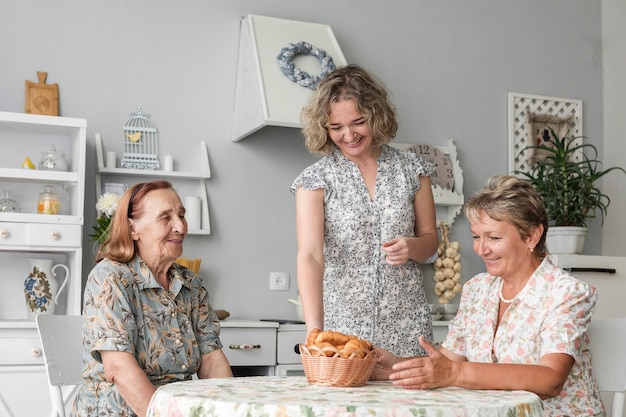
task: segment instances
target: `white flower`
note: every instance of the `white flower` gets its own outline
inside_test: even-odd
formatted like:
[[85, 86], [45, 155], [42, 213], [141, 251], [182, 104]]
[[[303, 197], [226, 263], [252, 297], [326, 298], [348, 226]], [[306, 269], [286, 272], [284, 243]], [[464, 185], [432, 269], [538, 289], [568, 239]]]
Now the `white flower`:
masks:
[[117, 209], [119, 203], [120, 197], [118, 194], [110, 193], [105, 193], [100, 196], [97, 202], [96, 207], [100, 215], [105, 216], [111, 218]]

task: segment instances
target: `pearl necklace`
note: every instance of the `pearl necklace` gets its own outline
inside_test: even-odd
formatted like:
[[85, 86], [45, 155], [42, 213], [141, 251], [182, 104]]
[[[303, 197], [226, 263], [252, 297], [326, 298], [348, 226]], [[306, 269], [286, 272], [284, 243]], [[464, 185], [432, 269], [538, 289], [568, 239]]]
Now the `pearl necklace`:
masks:
[[514, 297], [510, 299], [506, 299], [503, 295], [503, 279], [499, 277], [498, 290], [498, 294], [499, 298], [502, 302], [506, 304], [510, 304], [518, 298], [519, 293], [514, 296]]

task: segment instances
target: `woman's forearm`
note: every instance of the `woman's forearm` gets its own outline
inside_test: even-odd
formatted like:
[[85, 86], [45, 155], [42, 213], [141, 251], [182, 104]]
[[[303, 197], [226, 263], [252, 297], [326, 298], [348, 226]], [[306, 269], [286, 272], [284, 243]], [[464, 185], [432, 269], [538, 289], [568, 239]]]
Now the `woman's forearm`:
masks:
[[202, 355], [202, 362], [197, 374], [200, 379], [214, 378], [229, 377], [233, 376], [232, 370], [223, 350], [219, 349], [206, 354]]
[[323, 329], [324, 323], [323, 303], [322, 298], [323, 263], [317, 262], [310, 259], [302, 259], [299, 257], [297, 262], [298, 274], [298, 289], [308, 332], [315, 328]]
[[491, 363], [461, 362], [455, 362], [453, 366], [453, 372], [456, 376], [454, 385], [465, 388], [480, 389], [523, 390], [533, 392], [543, 399], [555, 397], [560, 394], [568, 374], [563, 374], [548, 366], [543, 365], [521, 364]]
[[107, 380], [113, 383], [120, 394], [125, 401], [138, 417], [144, 417], [151, 398], [156, 389], [144, 372], [139, 366], [134, 356], [129, 353], [124, 352], [106, 351], [101, 351], [101, 355]]

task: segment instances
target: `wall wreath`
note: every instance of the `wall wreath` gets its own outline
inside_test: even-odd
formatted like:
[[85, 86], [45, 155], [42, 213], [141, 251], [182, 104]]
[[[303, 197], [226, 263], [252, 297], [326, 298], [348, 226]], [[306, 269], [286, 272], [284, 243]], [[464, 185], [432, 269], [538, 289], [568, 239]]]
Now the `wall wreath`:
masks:
[[[288, 43], [286, 47], [283, 47], [277, 57], [278, 65], [285, 76], [290, 80], [301, 86], [306, 87], [310, 89], [315, 90], [319, 82], [333, 70], [336, 68], [333, 59], [323, 50], [303, 41], [296, 43]], [[312, 75], [296, 67], [293, 60], [296, 55], [308, 55], [316, 57], [320, 63], [322, 68], [320, 75]]]

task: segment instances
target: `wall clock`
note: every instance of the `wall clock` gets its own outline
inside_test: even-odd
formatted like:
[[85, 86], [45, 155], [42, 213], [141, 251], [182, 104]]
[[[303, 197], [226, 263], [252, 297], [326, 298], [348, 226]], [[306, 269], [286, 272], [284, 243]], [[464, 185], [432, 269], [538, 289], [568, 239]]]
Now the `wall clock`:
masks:
[[435, 170], [430, 177], [432, 185], [437, 185], [446, 190], [454, 191], [455, 179], [454, 167], [448, 154], [444, 153], [439, 147], [421, 144], [411, 146], [407, 150], [415, 153], [421, 156], [426, 160], [436, 166]]
[[401, 143], [393, 141], [388, 145], [403, 150], [413, 152], [420, 155], [428, 161], [434, 164], [436, 168], [431, 177], [432, 190], [437, 213], [437, 224], [439, 225], [441, 221], [445, 221], [450, 227], [461, 210], [464, 202], [463, 189], [463, 172], [459, 164], [457, 151], [453, 140], [450, 139], [447, 146], [417, 144]]

